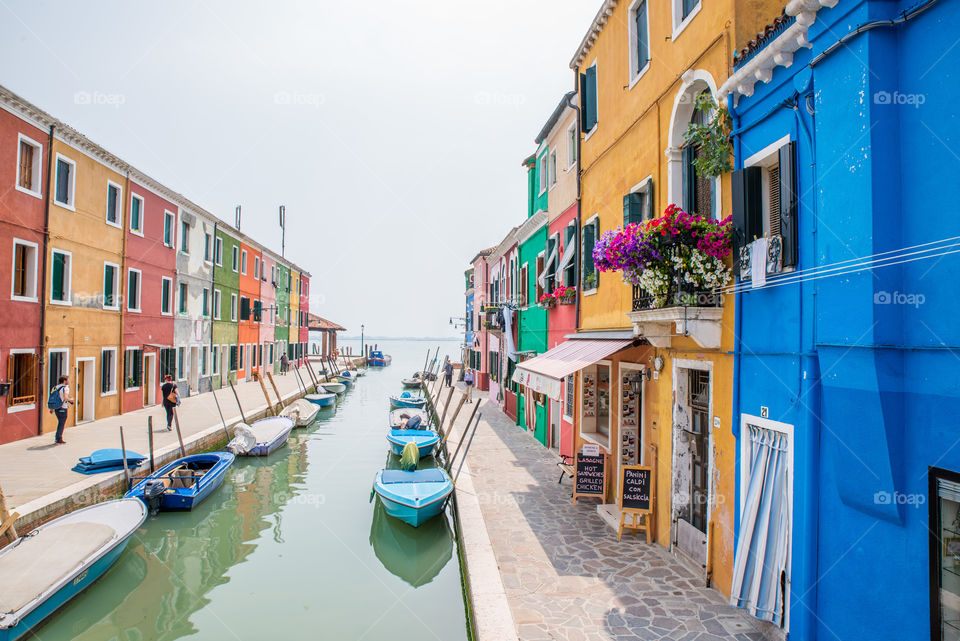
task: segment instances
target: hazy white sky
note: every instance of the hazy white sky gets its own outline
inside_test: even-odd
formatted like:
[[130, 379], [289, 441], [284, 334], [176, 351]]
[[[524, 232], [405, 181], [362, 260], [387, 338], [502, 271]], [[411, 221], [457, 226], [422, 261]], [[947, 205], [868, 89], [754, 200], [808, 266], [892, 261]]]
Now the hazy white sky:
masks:
[[526, 216], [526, 183], [521, 161], [535, 149], [534, 138], [563, 94], [574, 86], [568, 63], [600, 4], [592, 0], [488, 0], [470, 3], [447, 0], [373, 0], [366, 2], [96, 2], [0, 0], [0, 83], [78, 129], [98, 143], [230, 223], [237, 203], [243, 206], [243, 231], [280, 252], [277, 205], [287, 205], [286, 256], [313, 274], [311, 310], [343, 324], [354, 334], [364, 322], [368, 335], [449, 335], [448, 317], [463, 315], [463, 271], [477, 250], [498, 242], [506, 231]]

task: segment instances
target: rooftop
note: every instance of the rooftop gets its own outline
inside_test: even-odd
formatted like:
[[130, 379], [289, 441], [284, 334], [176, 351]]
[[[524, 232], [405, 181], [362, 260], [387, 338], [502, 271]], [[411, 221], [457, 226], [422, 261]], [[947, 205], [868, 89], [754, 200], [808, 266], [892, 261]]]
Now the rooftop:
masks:
[[346, 331], [346, 328], [333, 322], [312, 313], [308, 315], [308, 327], [310, 330], [335, 331]]

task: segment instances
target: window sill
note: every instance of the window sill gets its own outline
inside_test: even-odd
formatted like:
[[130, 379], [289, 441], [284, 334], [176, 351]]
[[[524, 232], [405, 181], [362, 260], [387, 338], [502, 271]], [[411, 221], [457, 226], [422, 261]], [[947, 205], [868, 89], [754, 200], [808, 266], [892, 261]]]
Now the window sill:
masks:
[[583, 291], [580, 296], [591, 296], [596, 294], [598, 290], [595, 286], [593, 289]]
[[7, 414], [10, 414], [33, 410], [36, 408], [36, 404], [34, 402], [33, 404], [21, 405], [10, 407], [7, 410]]
[[130, 228], [132, 229], [129, 230], [131, 234], [132, 234], [142, 238], [144, 237], [144, 234], [142, 230], [138, 230]]
[[106, 224], [117, 229], [122, 229], [122, 225], [118, 222], [112, 222], [108, 220], [105, 220]]
[[50, 304], [55, 305], [68, 306], [72, 306], [72, 302], [70, 301], [63, 301], [52, 299], [51, 298]]
[[136, 387], [131, 387], [125, 388], [125, 392], [131, 392], [138, 391], [142, 388], [138, 386]]
[[75, 213], [77, 212], [74, 205], [54, 200], [54, 204], [59, 207]]
[[141, 309], [137, 308], [129, 308], [128, 307], [127, 312], [134, 313], [141, 313]]
[[[682, 19], [680, 23], [674, 26], [674, 29], [671, 35], [671, 42], [675, 42], [676, 40], [700, 11], [702, 7], [702, 1], [697, 4], [697, 5], [686, 17]], [[674, 0], [675, 2], [680, 0]]]
[[628, 86], [628, 91], [633, 89], [638, 82], [647, 72], [650, 68], [650, 61], [648, 58], [647, 62], [641, 70], [632, 77]]
[[100, 394], [101, 398], [106, 397], [118, 395], [116, 390], [112, 390], [112, 391], [105, 392], [101, 392]]
[[120, 311], [120, 310], [119, 306], [108, 306], [104, 305], [102, 310], [109, 311]]
[[11, 301], [25, 302], [32, 303], [38, 303], [39, 301], [37, 297], [27, 297], [23, 296], [11, 295]]
[[41, 191], [36, 191], [21, 187], [19, 184], [15, 186], [16, 190], [20, 192], [34, 197], [42, 200], [43, 198]]
[[585, 133], [583, 140], [583, 142], [585, 142], [590, 139], [597, 130], [599, 126], [595, 125], [592, 129]]
[[609, 436], [605, 437], [601, 434], [597, 432], [581, 432], [580, 437], [584, 440], [590, 443], [595, 444], [604, 449], [606, 454], [610, 455], [610, 447], [609, 445], [610, 441]]

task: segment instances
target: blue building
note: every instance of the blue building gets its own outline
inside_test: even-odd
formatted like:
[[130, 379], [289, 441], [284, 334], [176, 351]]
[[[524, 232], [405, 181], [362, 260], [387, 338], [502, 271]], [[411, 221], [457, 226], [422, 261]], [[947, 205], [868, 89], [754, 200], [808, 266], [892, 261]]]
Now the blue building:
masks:
[[734, 413], [738, 440], [737, 544], [732, 601], [804, 641], [839, 639], [960, 639], [960, 321], [959, 255], [960, 209], [953, 199], [960, 162], [958, 3], [944, 0], [919, 3], [872, 0], [791, 1], [768, 29], [734, 58], [735, 72], [723, 86], [734, 127], [733, 212], [738, 244]]

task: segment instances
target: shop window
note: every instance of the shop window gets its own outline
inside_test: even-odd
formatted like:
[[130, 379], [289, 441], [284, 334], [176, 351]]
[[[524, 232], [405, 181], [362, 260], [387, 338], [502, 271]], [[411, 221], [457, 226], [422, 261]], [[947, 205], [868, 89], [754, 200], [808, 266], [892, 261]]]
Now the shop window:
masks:
[[37, 358], [33, 352], [27, 353], [11, 353], [8, 357], [8, 364], [7, 381], [10, 387], [7, 397], [7, 406], [12, 408], [31, 406], [36, 403], [36, 378]]
[[960, 638], [960, 474], [934, 469], [930, 470], [930, 492], [934, 495], [930, 505], [931, 555], [931, 601], [934, 641], [955, 641]]
[[596, 432], [608, 437], [610, 429], [610, 367], [607, 365], [597, 365], [596, 393]]

